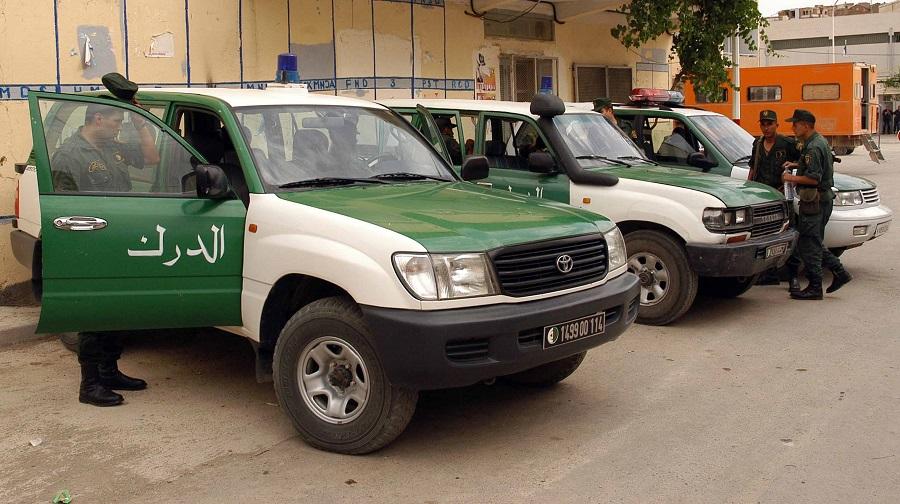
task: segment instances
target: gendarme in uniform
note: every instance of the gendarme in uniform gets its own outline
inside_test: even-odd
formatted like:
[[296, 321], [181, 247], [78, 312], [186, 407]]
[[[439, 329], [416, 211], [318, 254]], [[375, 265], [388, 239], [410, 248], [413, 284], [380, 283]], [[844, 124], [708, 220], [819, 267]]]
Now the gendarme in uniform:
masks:
[[[757, 137], [754, 141], [749, 165], [754, 172], [753, 181], [761, 183], [780, 190], [784, 187], [781, 177], [784, 170], [783, 166], [785, 162], [797, 160], [799, 155], [797, 148], [796, 141], [780, 134], [776, 134], [774, 144], [767, 153], [765, 149], [763, 136]], [[774, 111], [765, 110], [760, 113], [760, 121], [778, 121]]]
[[122, 143], [112, 140], [95, 147], [83, 137], [81, 127], [77, 132], [67, 139], [54, 155], [51, 164], [55, 191], [110, 192], [129, 192], [132, 187], [128, 170], [129, 166], [143, 168], [143, 157], [138, 146]]
[[[833, 158], [827, 141], [817, 132], [813, 130], [801, 147], [796, 176], [805, 177], [818, 181], [815, 186], [798, 184], [797, 188], [800, 200], [797, 218], [798, 241], [793, 260], [801, 259], [805, 267], [810, 284], [807, 290], [817, 295], [812, 296], [803, 291], [797, 297], [801, 299], [821, 299], [821, 284], [823, 273], [823, 267], [832, 271], [836, 279], [826, 292], [833, 292], [852, 278], [844, 269], [839, 259], [823, 246], [825, 228], [833, 209]], [[797, 110], [789, 121], [815, 124], [815, 117], [807, 111]], [[814, 191], [818, 191], [818, 204], [813, 201], [804, 204], [804, 200], [816, 196]]]

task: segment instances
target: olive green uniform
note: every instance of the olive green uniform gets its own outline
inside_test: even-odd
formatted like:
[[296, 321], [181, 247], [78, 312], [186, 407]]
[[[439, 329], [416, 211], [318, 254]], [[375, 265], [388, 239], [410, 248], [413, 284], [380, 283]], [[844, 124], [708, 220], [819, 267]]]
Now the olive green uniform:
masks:
[[[797, 230], [800, 236], [792, 260], [795, 264], [799, 258], [805, 264], [807, 276], [810, 280], [822, 278], [823, 266], [831, 270], [842, 270], [843, 266], [838, 258], [823, 246], [825, 228], [833, 209], [833, 158], [827, 142], [818, 132], [814, 132], [801, 148], [797, 176], [805, 176], [818, 181], [819, 203], [817, 208], [812, 208], [809, 212], [799, 211], [797, 217]], [[808, 186], [798, 185], [798, 191]], [[811, 212], [817, 210], [816, 214]]]
[[783, 163], [797, 161], [799, 154], [795, 140], [778, 134], [770, 150], [766, 152], [764, 145], [764, 137], [759, 137], [754, 140], [749, 166], [754, 170], [753, 181], [761, 183], [780, 190], [783, 186], [781, 175], [784, 170]]
[[67, 139], [54, 155], [51, 161], [51, 171], [53, 176], [54, 190], [62, 192], [129, 192], [132, 188], [129, 172], [129, 166], [143, 168], [143, 157], [139, 145], [125, 144], [113, 140], [96, 147], [86, 140], [79, 130]]
[[[138, 145], [124, 144], [117, 141], [110, 141], [98, 147], [94, 146], [83, 137], [80, 129], [67, 139], [54, 155], [51, 161], [51, 169], [55, 191], [64, 192], [129, 192], [132, 188], [128, 166], [143, 167], [143, 156]], [[100, 364], [118, 361], [123, 348], [118, 333], [108, 332], [82, 332], [79, 338], [79, 362], [83, 364]]]

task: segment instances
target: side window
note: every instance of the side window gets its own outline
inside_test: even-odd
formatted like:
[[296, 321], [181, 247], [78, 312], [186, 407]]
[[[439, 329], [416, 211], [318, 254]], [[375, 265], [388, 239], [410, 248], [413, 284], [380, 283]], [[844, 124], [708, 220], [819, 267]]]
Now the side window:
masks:
[[434, 120], [440, 131], [442, 139], [453, 164], [461, 166], [463, 157], [463, 148], [460, 141], [460, 134], [459, 124], [457, 124], [457, 117], [455, 114], [437, 113], [433, 113]]
[[177, 184], [170, 186], [163, 183], [170, 173], [178, 174], [191, 172], [190, 153], [173, 137], [139, 114], [134, 113], [113, 101], [74, 102], [65, 100], [39, 99], [54, 193], [69, 193], [167, 195], [182, 195], [189, 192], [182, 188], [180, 176]]
[[463, 146], [465, 156], [469, 156], [474, 153], [474, 149], [478, 118], [478, 114], [461, 114], [460, 128], [462, 137], [466, 139]]
[[527, 170], [528, 155], [533, 152], [546, 151], [546, 145], [533, 123], [511, 118], [492, 117], [488, 116], [485, 120], [485, 143], [483, 151], [489, 162], [491, 168], [522, 170]]
[[662, 118], [654, 118], [655, 124], [652, 129], [651, 136], [656, 160], [663, 163], [689, 166], [686, 159], [693, 153], [706, 151], [687, 125], [678, 119]]
[[[249, 192], [246, 185], [246, 181], [237, 152], [236, 144], [243, 144], [252, 134], [246, 126], [238, 132], [229, 132], [218, 115], [210, 111], [184, 107], [179, 107], [176, 111], [176, 122], [175, 129], [210, 163], [220, 166], [225, 173], [229, 183], [235, 192], [245, 203], [249, 203]], [[170, 186], [177, 184], [187, 173], [170, 173], [166, 182]]]

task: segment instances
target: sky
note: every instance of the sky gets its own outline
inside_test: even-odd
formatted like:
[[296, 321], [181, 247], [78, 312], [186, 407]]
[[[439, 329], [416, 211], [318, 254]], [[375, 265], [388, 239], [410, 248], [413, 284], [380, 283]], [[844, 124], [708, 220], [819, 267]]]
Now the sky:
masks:
[[[827, 0], [759, 0], [758, 2], [760, 12], [765, 16], [770, 16], [775, 14], [780, 10], [801, 7], [813, 6], [817, 4], [822, 5], [830, 5], [834, 3]], [[841, 0], [837, 3], [842, 4], [850, 0]]]

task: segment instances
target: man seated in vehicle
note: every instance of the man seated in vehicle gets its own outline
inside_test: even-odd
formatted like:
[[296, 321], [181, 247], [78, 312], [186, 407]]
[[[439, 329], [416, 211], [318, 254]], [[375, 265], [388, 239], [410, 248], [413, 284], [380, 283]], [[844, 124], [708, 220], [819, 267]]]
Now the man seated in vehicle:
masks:
[[678, 120], [673, 120], [673, 129], [672, 134], [668, 135], [663, 141], [657, 153], [658, 160], [674, 162], [681, 164], [687, 164], [687, 159], [690, 154], [697, 152], [697, 149], [692, 145], [688, 139], [688, 133], [683, 123]]
[[453, 129], [457, 127], [451, 122], [450, 117], [442, 116], [436, 116], [435, 121], [439, 129], [453, 164], [459, 166], [462, 162], [462, 157], [460, 143], [456, 140]]
[[77, 132], [70, 136], [56, 152], [50, 162], [55, 191], [107, 192], [130, 192], [132, 187], [129, 171], [130, 167], [143, 168], [145, 164], [155, 164], [161, 160], [155, 145], [155, 139], [146, 120], [135, 114], [131, 114], [131, 124], [137, 132], [138, 145], [118, 141], [124, 118], [124, 109], [100, 104], [89, 104], [86, 110], [84, 124]]

